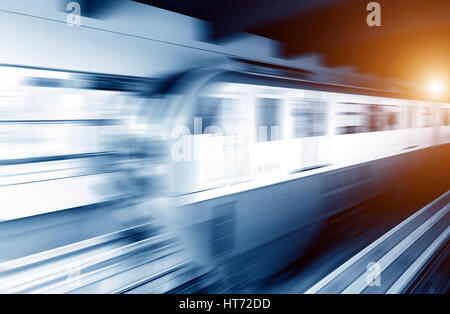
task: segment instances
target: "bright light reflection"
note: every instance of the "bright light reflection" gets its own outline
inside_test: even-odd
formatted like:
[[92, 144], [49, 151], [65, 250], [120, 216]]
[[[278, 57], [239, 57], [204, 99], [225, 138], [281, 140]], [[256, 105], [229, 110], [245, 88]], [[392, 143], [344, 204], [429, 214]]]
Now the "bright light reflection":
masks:
[[431, 93], [436, 96], [442, 94], [443, 90], [443, 86], [442, 82], [438, 81], [439, 80], [435, 80], [431, 82], [430, 83], [429, 88]]

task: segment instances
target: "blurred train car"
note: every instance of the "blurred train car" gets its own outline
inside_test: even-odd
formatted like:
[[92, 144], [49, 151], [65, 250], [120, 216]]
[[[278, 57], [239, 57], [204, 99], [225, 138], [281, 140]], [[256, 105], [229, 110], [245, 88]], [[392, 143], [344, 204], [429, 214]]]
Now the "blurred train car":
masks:
[[[232, 67], [196, 69], [156, 81], [138, 78], [7, 66], [0, 69], [5, 76], [20, 78], [20, 82], [3, 82], [1, 157], [0, 198], [3, 203], [0, 220], [18, 219], [66, 209], [88, 209], [91, 205], [112, 207], [111, 216], [125, 226], [138, 224], [149, 216], [155, 215], [182, 236], [190, 247], [192, 259], [201, 264], [216, 265], [234, 282], [260, 279], [280, 270], [305, 252], [327, 217], [400, 185], [406, 174], [423, 163], [429, 147], [448, 144], [450, 137], [449, 104], [420, 101], [386, 91], [352, 87], [264, 73], [237, 64]], [[72, 232], [52, 242], [53, 247], [78, 237]], [[86, 225], [79, 236], [86, 237], [91, 233]]]
[[450, 142], [449, 105], [409, 99], [408, 95], [395, 94], [391, 92], [301, 80], [247, 71], [213, 70], [197, 70], [183, 75], [170, 83], [171, 88], [162, 95], [166, 120], [159, 116], [152, 122], [166, 128], [166, 138], [170, 144], [170, 194], [173, 205], [163, 213], [171, 226], [175, 226], [190, 245], [193, 258], [199, 262], [223, 267], [224, 274], [234, 282], [240, 282], [260, 279], [282, 269], [305, 252], [327, 217], [401, 185], [410, 173], [424, 163], [428, 148]]

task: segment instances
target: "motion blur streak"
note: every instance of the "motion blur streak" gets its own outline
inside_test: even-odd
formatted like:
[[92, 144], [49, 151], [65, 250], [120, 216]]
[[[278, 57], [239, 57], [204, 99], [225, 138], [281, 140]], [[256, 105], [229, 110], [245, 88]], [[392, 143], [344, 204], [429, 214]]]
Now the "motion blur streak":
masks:
[[[113, 78], [74, 73], [38, 70], [27, 68], [8, 67], [2, 66], [0, 70], [3, 79], [0, 87], [2, 101], [0, 126], [1, 130], [0, 150], [1, 170], [1, 201], [4, 206], [0, 214], [0, 220], [15, 219], [60, 210], [108, 201], [112, 199], [127, 198], [137, 195], [136, 185], [128, 181], [139, 179], [125, 175], [138, 169], [149, 181], [149, 164], [145, 162], [149, 153], [142, 150], [146, 143], [139, 135], [131, 132], [140, 132], [139, 127], [130, 128], [130, 116], [134, 116], [144, 100], [138, 93], [139, 88], [144, 88], [149, 82], [145, 80], [132, 81], [128, 78]], [[159, 171], [158, 165], [152, 165], [151, 171], [155, 172]], [[140, 183], [141, 188], [149, 182]], [[155, 188], [149, 190], [154, 192]]]
[[[0, 29], [16, 29], [3, 35], [7, 48], [0, 50], [0, 293], [93, 293], [237, 292], [269, 280], [306, 255], [327, 228], [329, 222], [346, 214], [353, 218], [344, 229], [359, 222], [352, 214], [365, 206], [385, 215], [373, 228], [381, 230], [391, 224], [391, 214], [402, 221], [407, 215], [392, 204], [388, 215], [379, 202], [389, 197], [410, 199], [416, 191], [434, 190], [430, 195], [449, 190], [450, 104], [445, 101], [445, 83], [433, 84], [426, 93], [415, 85], [356, 72], [351, 69], [328, 68], [320, 63], [320, 56], [314, 55], [296, 60], [274, 57], [280, 43], [243, 32], [223, 43], [198, 40], [213, 27], [207, 22], [131, 1], [113, 1], [107, 12], [82, 0], [80, 25], [67, 25], [66, 0], [17, 2], [5, 1], [0, 9]], [[351, 247], [365, 243], [342, 231]], [[421, 208], [424, 197], [405, 212]], [[441, 97], [430, 97], [430, 92], [441, 93]], [[338, 253], [329, 263], [339, 261]], [[337, 265], [323, 264], [328, 270]]]

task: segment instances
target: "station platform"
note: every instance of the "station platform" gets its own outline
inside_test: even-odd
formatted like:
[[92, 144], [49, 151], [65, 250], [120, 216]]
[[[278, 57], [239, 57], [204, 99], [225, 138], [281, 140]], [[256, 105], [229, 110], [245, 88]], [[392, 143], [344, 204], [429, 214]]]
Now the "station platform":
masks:
[[450, 233], [450, 190], [442, 195], [386, 233], [308, 289], [305, 293], [314, 294], [340, 293], [345, 294], [390, 294], [407, 293], [420, 277], [437, 255], [442, 255], [442, 250], [448, 242]]

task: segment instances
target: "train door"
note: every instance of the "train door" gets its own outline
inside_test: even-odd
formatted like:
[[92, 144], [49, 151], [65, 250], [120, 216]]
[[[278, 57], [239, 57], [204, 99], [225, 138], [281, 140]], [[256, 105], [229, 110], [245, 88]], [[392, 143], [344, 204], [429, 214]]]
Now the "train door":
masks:
[[[249, 152], [248, 148], [249, 134], [249, 121], [248, 107], [241, 93], [233, 91], [223, 92], [219, 90], [211, 97], [200, 97], [198, 105], [215, 106], [210, 108], [213, 112], [211, 117], [204, 116], [202, 125], [201, 146], [197, 146], [201, 163], [200, 164], [198, 176], [206, 188], [219, 186], [226, 183], [246, 180], [249, 175]], [[197, 108], [199, 113], [202, 109]], [[206, 101], [210, 103], [201, 104]]]
[[253, 113], [254, 141], [253, 158], [255, 162], [253, 170], [255, 174], [263, 174], [286, 171], [287, 166], [285, 161], [287, 157], [286, 144], [286, 102], [282, 89], [274, 89], [263, 87], [256, 87], [254, 91], [253, 100]]
[[406, 105], [406, 121], [407, 131], [405, 134], [405, 144], [404, 150], [408, 150], [416, 148], [420, 146], [421, 142], [419, 125], [418, 116], [418, 110], [419, 102], [409, 101]]
[[439, 140], [440, 120], [440, 110], [441, 106], [437, 103], [433, 103], [432, 105], [431, 103], [432, 113], [432, 145], [435, 145], [433, 146], [439, 145]]
[[238, 85], [226, 83], [217, 83], [210, 86], [197, 95], [192, 105], [192, 111], [189, 113], [185, 130], [187, 134], [182, 137], [177, 137], [177, 141], [173, 147], [177, 158], [173, 164], [177, 178], [184, 177], [183, 183], [175, 177], [173, 188], [176, 194], [190, 193], [218, 187], [231, 183], [247, 180], [250, 173], [249, 142], [249, 107], [246, 103]]
[[290, 98], [289, 109], [291, 137], [292, 143], [296, 150], [295, 155], [299, 156], [295, 162], [295, 167], [291, 170], [300, 171], [318, 167], [328, 163], [329, 152], [326, 150], [331, 146], [327, 143], [328, 123], [328, 102], [321, 97], [321, 92], [313, 91], [305, 91], [301, 94], [297, 94]]
[[421, 146], [426, 147], [433, 145], [433, 135], [434, 131], [433, 124], [433, 106], [429, 103], [421, 102], [418, 107], [418, 124], [419, 128], [421, 128], [420, 132]]

